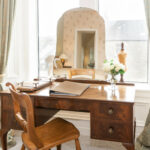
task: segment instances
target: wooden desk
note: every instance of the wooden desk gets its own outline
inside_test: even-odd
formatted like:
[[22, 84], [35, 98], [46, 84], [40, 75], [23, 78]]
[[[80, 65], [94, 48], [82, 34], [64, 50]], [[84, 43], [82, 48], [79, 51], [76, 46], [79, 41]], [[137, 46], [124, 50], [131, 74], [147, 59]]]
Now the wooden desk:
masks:
[[[125, 146], [127, 150], [134, 150], [134, 141], [135, 129], [133, 108], [134, 104], [135, 90], [133, 84], [129, 85], [117, 85], [117, 89], [114, 95], [110, 89], [110, 85], [105, 82], [97, 81], [98, 82], [93, 81], [93, 85], [91, 79], [90, 81], [91, 87], [85, 91], [82, 95], [77, 97], [65, 96], [55, 96], [49, 95], [49, 87], [40, 90], [33, 93], [28, 93], [31, 97], [35, 110], [35, 119], [36, 125], [39, 125], [48, 119], [49, 115], [48, 111], [51, 109], [64, 110], [83, 111], [90, 112], [91, 134], [91, 138], [96, 139], [107, 140], [121, 142]], [[2, 105], [1, 103], [2, 119], [2, 123], [1, 136], [2, 146], [3, 150], [7, 150], [6, 141], [7, 132], [11, 129], [20, 129], [14, 117], [12, 100], [9, 91], [2, 91], [0, 94]], [[77, 81], [80, 82], [86, 82], [84, 81]]]

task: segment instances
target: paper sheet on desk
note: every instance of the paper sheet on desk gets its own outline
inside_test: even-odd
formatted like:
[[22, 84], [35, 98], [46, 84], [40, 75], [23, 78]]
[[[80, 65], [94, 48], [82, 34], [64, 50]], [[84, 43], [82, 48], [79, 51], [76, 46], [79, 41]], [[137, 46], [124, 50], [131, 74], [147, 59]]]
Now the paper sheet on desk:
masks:
[[85, 90], [89, 88], [90, 84], [80, 83], [67, 81], [63, 81], [65, 82], [62, 82], [58, 84], [50, 89], [50, 94], [58, 95], [62, 95], [75, 96], [80, 96]]

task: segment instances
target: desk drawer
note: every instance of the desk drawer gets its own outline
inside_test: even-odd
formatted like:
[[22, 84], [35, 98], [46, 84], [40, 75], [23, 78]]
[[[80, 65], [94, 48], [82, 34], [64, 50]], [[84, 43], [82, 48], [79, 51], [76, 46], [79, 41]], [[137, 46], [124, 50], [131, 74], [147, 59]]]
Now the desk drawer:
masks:
[[99, 117], [100, 119], [104, 118], [105, 119], [110, 119], [124, 121], [124, 122], [128, 121], [132, 121], [133, 115], [133, 105], [129, 103], [120, 103], [106, 102], [108, 103], [102, 102], [104, 103], [101, 103], [94, 108], [97, 108], [93, 110], [92, 113], [95, 116]]
[[98, 139], [114, 141], [129, 143], [133, 142], [133, 138], [132, 140], [133, 134], [133, 128], [132, 123], [125, 123], [114, 121], [104, 120], [100, 120], [93, 118], [92, 117], [91, 128], [91, 138]]

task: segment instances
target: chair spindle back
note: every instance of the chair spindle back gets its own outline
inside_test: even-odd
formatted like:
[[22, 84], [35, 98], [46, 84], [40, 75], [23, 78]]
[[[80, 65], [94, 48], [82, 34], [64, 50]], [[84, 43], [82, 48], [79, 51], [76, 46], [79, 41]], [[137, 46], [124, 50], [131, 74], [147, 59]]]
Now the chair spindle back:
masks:
[[[11, 97], [12, 95], [14, 109], [15, 117], [18, 122], [25, 132], [27, 132], [28, 135], [32, 142], [39, 148], [41, 148], [43, 145], [39, 139], [38, 138], [36, 134], [35, 130], [34, 115], [32, 102], [29, 96], [25, 93], [18, 93], [15, 88], [13, 84], [9, 82], [5, 84], [7, 85], [5, 86], [8, 86], [11, 93]], [[21, 107], [25, 108], [26, 114], [26, 119], [23, 118], [21, 111]]]

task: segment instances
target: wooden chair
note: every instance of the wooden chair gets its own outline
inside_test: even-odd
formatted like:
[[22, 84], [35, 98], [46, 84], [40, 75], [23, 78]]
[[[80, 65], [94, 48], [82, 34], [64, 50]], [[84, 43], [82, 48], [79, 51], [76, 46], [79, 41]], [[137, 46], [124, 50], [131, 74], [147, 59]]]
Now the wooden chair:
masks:
[[93, 69], [70, 69], [69, 72], [69, 78], [70, 80], [73, 76], [80, 75], [87, 75], [92, 77], [92, 79], [95, 79], [95, 70]]
[[[25, 148], [25, 147], [30, 150], [48, 150], [52, 148], [53, 147], [57, 146], [57, 150], [61, 150], [61, 144], [71, 140], [75, 140], [76, 150], [81, 150], [79, 141], [78, 139], [80, 134], [78, 130], [74, 125], [69, 122], [65, 121], [64, 119], [58, 118], [54, 119], [51, 121], [41, 126], [35, 127], [34, 118], [34, 114], [32, 102], [29, 96], [30, 95], [28, 95], [24, 93], [18, 93], [15, 88], [11, 83], [6, 83], [6, 86], [9, 86], [10, 91], [12, 96], [14, 108], [14, 111], [16, 119], [23, 129], [25, 131], [22, 133], [22, 137], [23, 145], [21, 149], [22, 150], [26, 149]], [[21, 107], [24, 108], [25, 108], [26, 114], [26, 119], [23, 118], [21, 111]]]

